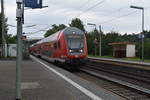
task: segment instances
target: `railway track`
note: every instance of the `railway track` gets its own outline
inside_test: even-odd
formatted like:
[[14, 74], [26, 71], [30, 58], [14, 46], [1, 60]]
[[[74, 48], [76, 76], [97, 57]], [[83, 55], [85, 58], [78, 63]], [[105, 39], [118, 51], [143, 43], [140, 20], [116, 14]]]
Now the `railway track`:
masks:
[[113, 65], [109, 63], [110, 64], [90, 60], [89, 62], [78, 71], [73, 72], [74, 74], [87, 80], [90, 81], [98, 86], [99, 86], [119, 96], [123, 98], [123, 100], [150, 100], [150, 85], [149, 87], [150, 81], [150, 74], [149, 70], [144, 70], [136, 68], [133, 68], [129, 66], [124, 67], [120, 65]]
[[[150, 100], [150, 75], [149, 71], [145, 70], [137, 69], [132, 68], [128, 66], [129, 67], [125, 67], [103, 63], [93, 61], [89, 61], [85, 67], [84, 65], [80, 71], [81, 72], [76, 73], [77, 75], [90, 81], [95, 83], [101, 87], [118, 95], [126, 99], [127, 100]], [[98, 84], [97, 81], [100, 81]], [[93, 78], [92, 80], [90, 79]], [[90, 77], [92, 78], [89, 78]]]

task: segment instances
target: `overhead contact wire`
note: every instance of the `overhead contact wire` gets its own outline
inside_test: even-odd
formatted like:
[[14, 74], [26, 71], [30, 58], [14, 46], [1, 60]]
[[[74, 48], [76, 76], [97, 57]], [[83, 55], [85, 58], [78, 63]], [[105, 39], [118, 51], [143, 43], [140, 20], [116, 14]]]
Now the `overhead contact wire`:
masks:
[[79, 17], [90, 10], [96, 7], [106, 1], [107, 0], [103, 0], [101, 1], [87, 9], [83, 12], [77, 15], [75, 18], [78, 18]]

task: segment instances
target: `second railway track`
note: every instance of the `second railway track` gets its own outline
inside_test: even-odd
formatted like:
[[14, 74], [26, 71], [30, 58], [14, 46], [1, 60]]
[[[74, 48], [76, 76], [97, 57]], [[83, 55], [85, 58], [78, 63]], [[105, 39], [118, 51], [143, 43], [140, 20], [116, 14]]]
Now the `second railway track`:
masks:
[[[86, 66], [83, 66], [79, 72], [75, 73], [77, 75], [81, 77], [94, 83], [95, 83], [101, 87], [118, 95], [126, 99], [127, 100], [150, 100], [150, 78], [149, 74], [150, 74], [148, 70], [135, 69], [131, 67], [127, 66], [127, 67], [118, 66], [105, 63], [101, 63], [90, 61], [89, 61]], [[96, 82], [99, 81], [101, 82]]]
[[88, 73], [86, 73], [82, 71], [78, 72], [73, 73], [80, 77], [89, 81], [95, 84], [100, 87], [105, 89], [106, 90], [111, 92], [121, 97], [122, 97], [123, 100], [150, 100], [150, 96], [147, 94], [139, 91], [135, 89], [130, 88], [126, 86], [119, 84], [116, 83], [102, 78], [96, 76], [95, 78], [95, 76]]

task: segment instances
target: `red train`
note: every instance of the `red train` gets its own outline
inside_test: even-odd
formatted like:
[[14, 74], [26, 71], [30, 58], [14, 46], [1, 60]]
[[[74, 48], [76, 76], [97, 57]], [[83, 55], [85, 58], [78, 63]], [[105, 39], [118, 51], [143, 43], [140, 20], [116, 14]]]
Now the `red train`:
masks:
[[[81, 67], [79, 65], [85, 64], [87, 56], [87, 46], [86, 37], [84, 33], [84, 32], [77, 28], [73, 27], [68, 27], [64, 29], [53, 34], [48, 37], [43, 39], [32, 45], [31, 44], [30, 51], [31, 53], [35, 55], [43, 58], [52, 62], [59, 64], [65, 64], [78, 65], [75, 68]], [[72, 65], [71, 67], [73, 67]]]

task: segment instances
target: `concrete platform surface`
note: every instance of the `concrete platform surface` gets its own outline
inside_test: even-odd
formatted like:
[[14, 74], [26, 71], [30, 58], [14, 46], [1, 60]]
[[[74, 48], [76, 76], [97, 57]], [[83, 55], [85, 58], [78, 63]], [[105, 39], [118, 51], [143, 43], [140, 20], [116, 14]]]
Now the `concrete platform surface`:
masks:
[[[32, 60], [29, 60], [23, 61], [21, 69], [21, 76], [22, 82], [21, 84], [22, 100], [121, 100], [121, 98], [99, 87], [98, 87], [91, 83], [72, 74], [47, 62], [40, 60], [36, 58], [32, 57]], [[14, 61], [0, 61], [0, 100], [14, 100], [15, 98], [15, 66], [16, 62]]]

